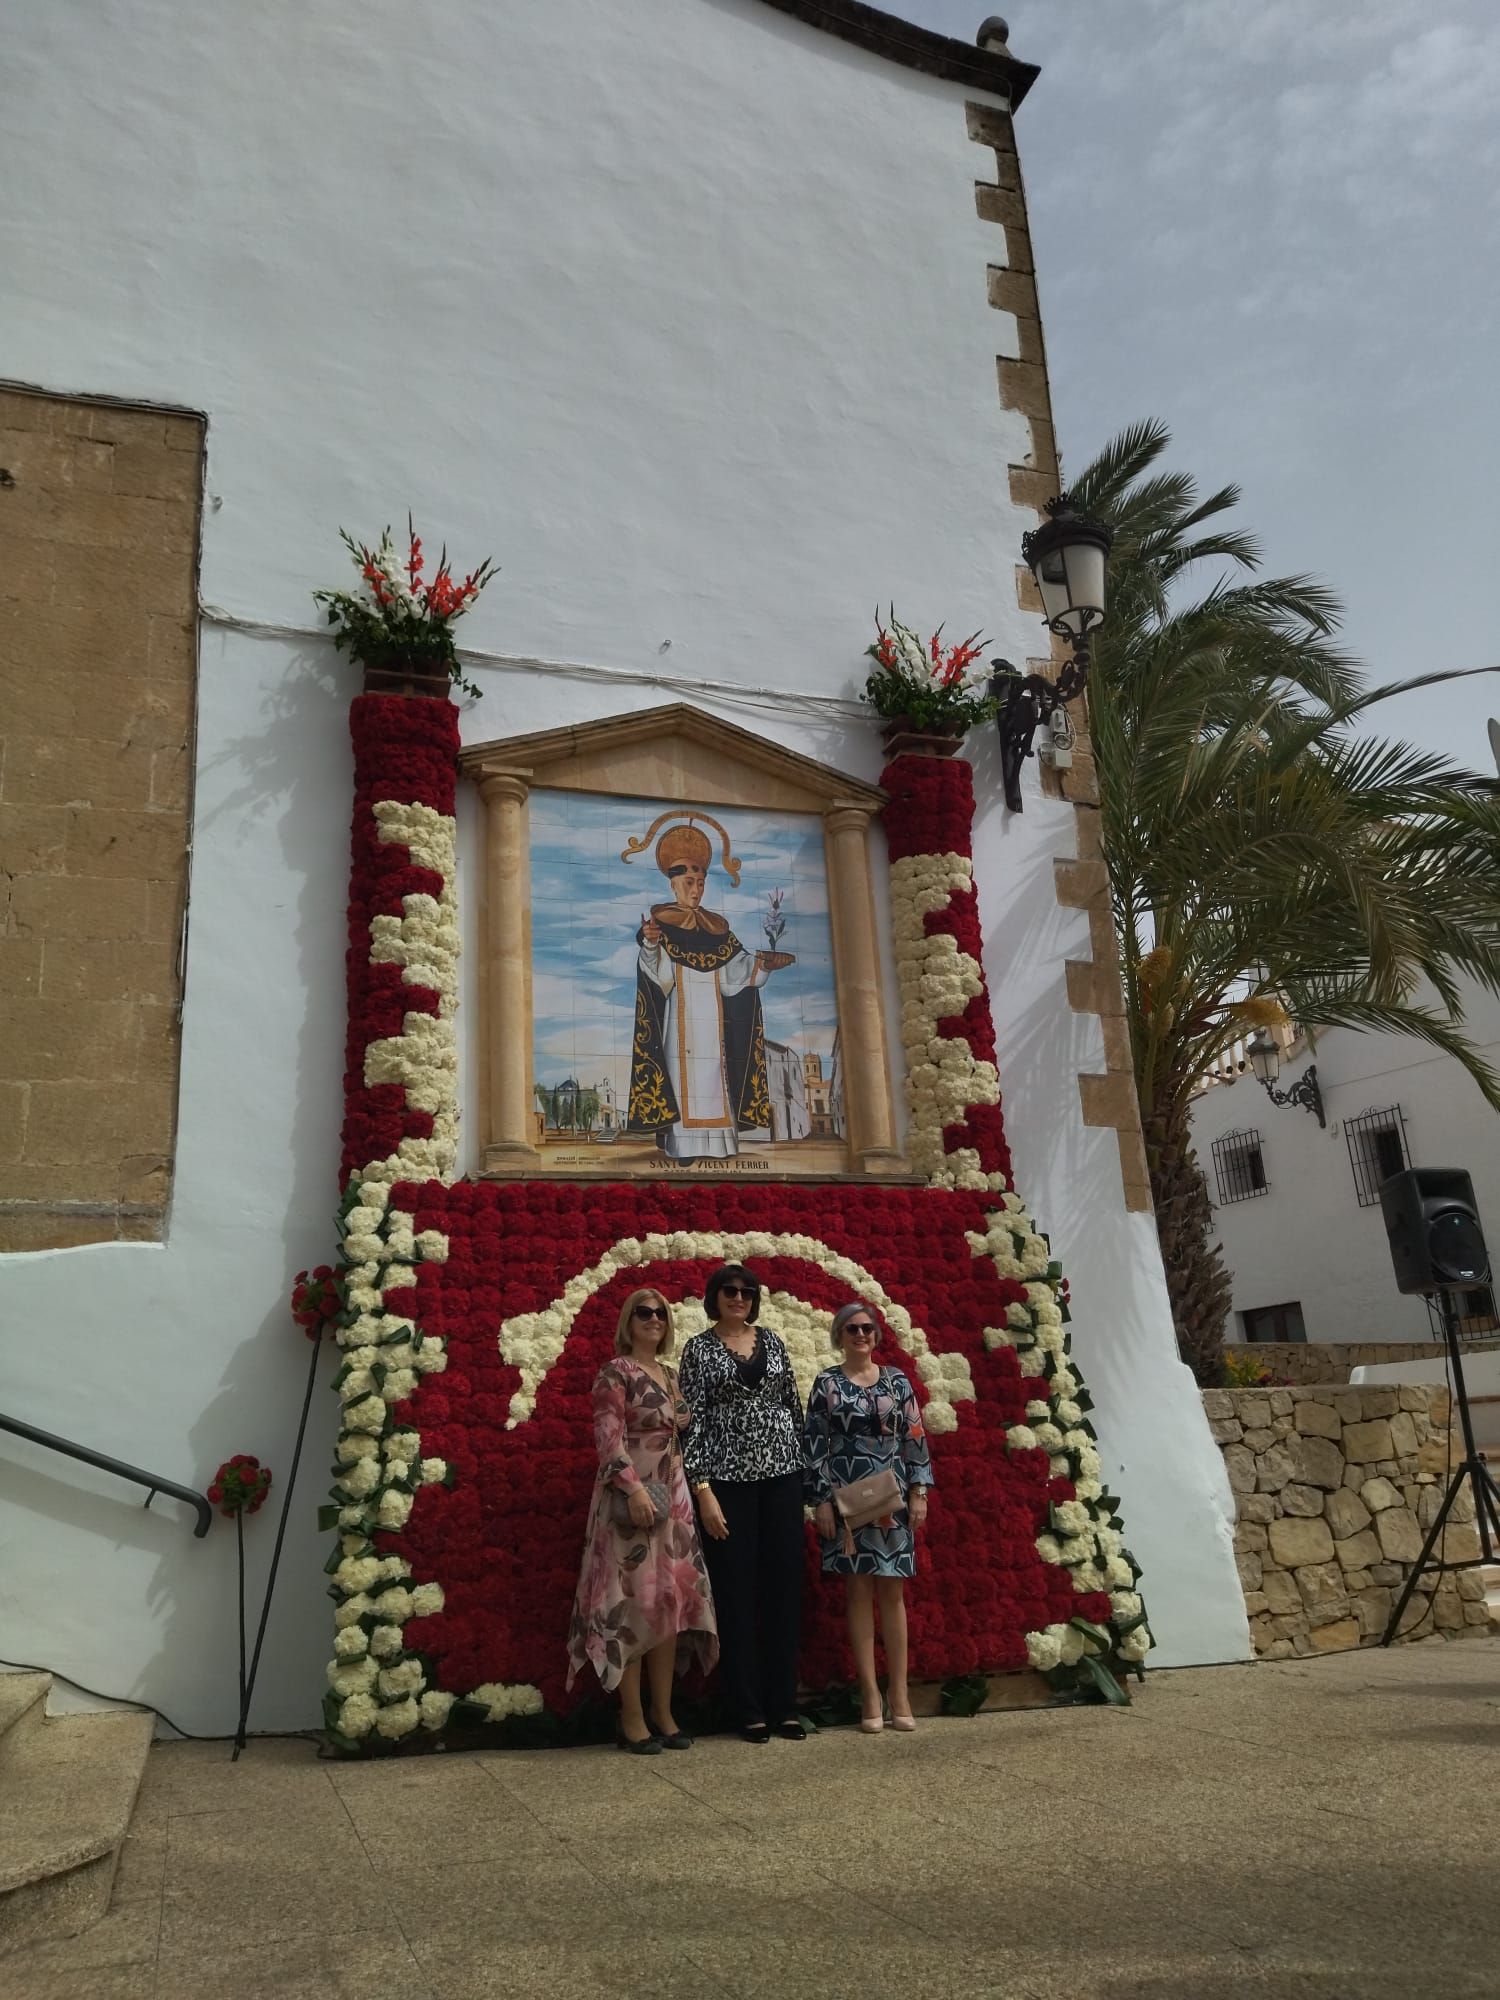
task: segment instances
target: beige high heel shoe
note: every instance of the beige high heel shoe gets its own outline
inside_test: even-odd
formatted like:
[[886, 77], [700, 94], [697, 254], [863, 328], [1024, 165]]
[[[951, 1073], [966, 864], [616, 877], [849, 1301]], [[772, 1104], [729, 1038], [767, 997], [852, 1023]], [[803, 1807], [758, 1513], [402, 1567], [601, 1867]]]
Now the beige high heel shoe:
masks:
[[916, 1719], [911, 1714], [899, 1715], [893, 1712], [890, 1718], [890, 1725], [893, 1730], [903, 1733], [913, 1733], [917, 1727]]
[[861, 1715], [859, 1726], [862, 1733], [872, 1735], [882, 1733], [884, 1727], [883, 1708], [883, 1703], [881, 1711], [873, 1716]]

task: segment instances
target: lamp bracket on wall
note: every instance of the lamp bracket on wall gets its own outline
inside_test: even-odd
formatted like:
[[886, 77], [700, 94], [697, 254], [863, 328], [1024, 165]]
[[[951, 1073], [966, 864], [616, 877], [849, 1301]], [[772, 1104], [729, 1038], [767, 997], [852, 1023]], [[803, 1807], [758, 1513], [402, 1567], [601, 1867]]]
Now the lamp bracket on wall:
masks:
[[1320, 1127], [1326, 1130], [1326, 1120], [1321, 1090], [1318, 1082], [1316, 1064], [1309, 1066], [1302, 1076], [1285, 1091], [1278, 1090], [1270, 1079], [1262, 1078], [1262, 1082], [1272, 1103], [1279, 1106], [1297, 1105], [1315, 1115]]
[[1037, 727], [1050, 724], [1054, 714], [1086, 689], [1089, 663], [1087, 639], [1075, 641], [1073, 652], [1053, 681], [1037, 673], [1023, 675], [1013, 663], [1001, 658], [992, 659], [989, 692], [998, 705], [996, 723], [1001, 745], [1002, 782], [1007, 810], [1017, 813], [1022, 812], [1021, 773], [1026, 759], [1032, 752]]

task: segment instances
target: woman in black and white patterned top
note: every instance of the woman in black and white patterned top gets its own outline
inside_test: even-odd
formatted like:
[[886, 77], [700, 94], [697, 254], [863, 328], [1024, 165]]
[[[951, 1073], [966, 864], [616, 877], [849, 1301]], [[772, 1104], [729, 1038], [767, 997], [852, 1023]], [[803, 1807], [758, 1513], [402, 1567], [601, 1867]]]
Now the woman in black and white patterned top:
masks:
[[772, 1730], [791, 1741], [805, 1737], [796, 1702], [803, 1566], [802, 1408], [789, 1357], [778, 1335], [756, 1324], [761, 1295], [759, 1281], [741, 1265], [715, 1270], [704, 1291], [711, 1326], [686, 1344], [679, 1369], [679, 1387], [693, 1414], [684, 1449], [684, 1465], [696, 1502], [717, 1612], [724, 1688], [742, 1734], [749, 1742], [766, 1743]]

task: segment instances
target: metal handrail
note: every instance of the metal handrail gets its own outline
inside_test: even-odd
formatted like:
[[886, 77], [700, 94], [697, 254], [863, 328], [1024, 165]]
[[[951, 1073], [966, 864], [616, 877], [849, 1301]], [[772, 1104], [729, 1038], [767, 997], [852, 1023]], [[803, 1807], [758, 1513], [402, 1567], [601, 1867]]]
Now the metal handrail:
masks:
[[0, 1412], [0, 1429], [148, 1488], [146, 1508], [158, 1492], [170, 1495], [194, 1508], [198, 1520], [193, 1532], [195, 1538], [205, 1537], [212, 1523], [212, 1509], [204, 1495], [172, 1480], [161, 1477], [90, 1448], [59, 1437]]

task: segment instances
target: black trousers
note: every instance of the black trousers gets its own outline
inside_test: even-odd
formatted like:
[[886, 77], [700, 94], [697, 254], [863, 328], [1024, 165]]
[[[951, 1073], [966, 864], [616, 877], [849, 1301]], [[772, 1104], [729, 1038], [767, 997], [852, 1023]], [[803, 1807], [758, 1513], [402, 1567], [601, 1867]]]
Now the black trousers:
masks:
[[720, 1644], [720, 1678], [735, 1723], [779, 1722], [795, 1716], [804, 1564], [802, 1475], [796, 1471], [752, 1482], [712, 1481], [729, 1533], [722, 1541], [700, 1534], [713, 1591]]

